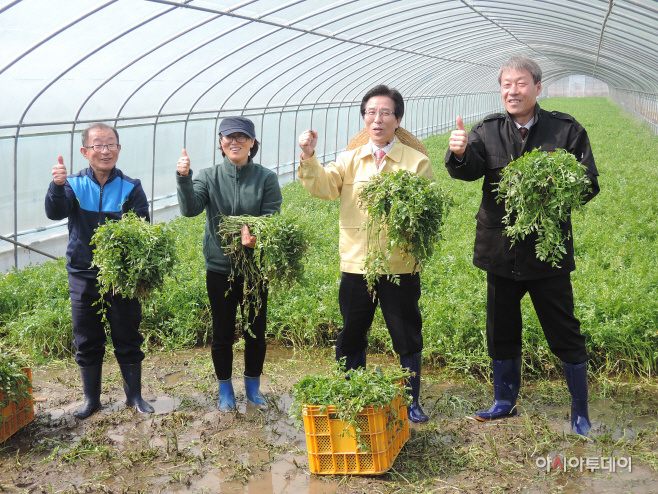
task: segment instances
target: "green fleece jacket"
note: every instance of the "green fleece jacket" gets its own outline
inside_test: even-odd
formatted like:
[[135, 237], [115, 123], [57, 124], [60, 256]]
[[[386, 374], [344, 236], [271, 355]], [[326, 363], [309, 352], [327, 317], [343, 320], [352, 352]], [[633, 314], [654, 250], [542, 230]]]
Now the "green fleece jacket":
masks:
[[230, 262], [221, 246], [221, 240], [217, 233], [222, 215], [231, 216], [245, 215], [258, 216], [270, 215], [280, 212], [282, 196], [276, 173], [263, 167], [249, 159], [248, 163], [238, 168], [225, 157], [223, 162], [213, 167], [202, 169], [193, 180], [191, 168], [188, 176], [182, 176], [177, 173], [177, 193], [181, 214], [186, 217], [193, 217], [206, 210], [206, 223], [203, 247], [206, 269], [220, 274], [231, 274]]

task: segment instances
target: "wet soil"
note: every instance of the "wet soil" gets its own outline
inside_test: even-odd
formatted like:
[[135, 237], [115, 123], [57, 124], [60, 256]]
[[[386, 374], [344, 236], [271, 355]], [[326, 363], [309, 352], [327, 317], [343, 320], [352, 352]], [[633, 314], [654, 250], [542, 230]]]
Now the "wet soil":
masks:
[[[475, 380], [427, 370], [423, 378], [422, 404], [431, 417], [429, 424], [411, 427], [411, 436], [390, 471], [380, 476], [320, 476], [310, 474], [304, 430], [298, 431], [289, 415], [291, 386], [304, 375], [326, 371], [333, 360], [328, 349], [297, 350], [270, 345], [261, 386], [269, 406], [262, 410], [247, 402], [241, 378], [242, 353], [237, 349], [234, 364], [234, 383], [238, 411], [224, 414], [217, 409], [217, 385], [208, 348], [172, 353], [150, 353], [144, 362], [143, 396], [157, 411], [152, 415], [140, 415], [125, 407], [120, 374], [112, 356], [104, 366], [101, 410], [85, 421], [75, 419], [71, 413], [82, 404], [82, 393], [76, 365], [60, 362], [32, 369], [36, 419], [0, 446], [0, 492], [43, 493], [123, 492], [292, 494], [418, 492], [627, 493], [658, 492], [658, 390], [655, 383], [600, 379], [591, 387], [590, 414], [594, 428], [589, 440], [570, 434], [569, 395], [563, 381], [534, 381], [524, 384], [519, 401], [519, 416], [485, 424], [474, 420], [473, 411], [490, 405], [491, 385]], [[557, 458], [574, 461], [598, 458], [599, 468], [539, 468]], [[600, 468], [602, 458], [631, 458], [632, 467], [616, 468], [614, 472]], [[395, 365], [394, 359], [385, 355], [369, 355], [369, 364]]]

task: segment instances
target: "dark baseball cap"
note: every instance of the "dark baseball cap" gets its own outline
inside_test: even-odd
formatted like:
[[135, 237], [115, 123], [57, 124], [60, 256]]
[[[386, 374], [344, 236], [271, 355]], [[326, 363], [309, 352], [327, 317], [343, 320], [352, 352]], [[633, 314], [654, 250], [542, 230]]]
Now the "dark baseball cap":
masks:
[[255, 128], [254, 124], [250, 119], [240, 116], [228, 116], [222, 120], [219, 127], [218, 134], [227, 136], [233, 133], [241, 133], [246, 134], [249, 138], [254, 139], [255, 137]]

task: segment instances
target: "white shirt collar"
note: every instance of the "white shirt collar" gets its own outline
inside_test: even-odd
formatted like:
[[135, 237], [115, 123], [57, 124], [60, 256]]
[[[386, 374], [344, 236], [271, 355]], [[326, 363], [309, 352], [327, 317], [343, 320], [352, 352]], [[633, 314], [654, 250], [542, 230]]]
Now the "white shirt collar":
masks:
[[385, 153], [388, 153], [392, 147], [394, 142], [395, 142], [395, 136], [394, 136], [393, 140], [389, 142], [386, 146], [380, 148], [370, 140], [371, 147], [373, 156], [374, 156], [374, 154], [375, 150], [380, 149], [384, 150]]
[[534, 115], [531, 120], [524, 125], [522, 125], [518, 123], [515, 121], [514, 122], [518, 129], [519, 128], [524, 127], [528, 129], [530, 129], [533, 124], [534, 124], [535, 119]]

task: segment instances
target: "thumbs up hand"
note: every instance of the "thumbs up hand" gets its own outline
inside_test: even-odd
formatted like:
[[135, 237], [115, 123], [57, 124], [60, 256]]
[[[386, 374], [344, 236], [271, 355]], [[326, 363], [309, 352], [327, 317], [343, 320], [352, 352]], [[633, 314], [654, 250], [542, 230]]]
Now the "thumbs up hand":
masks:
[[65, 185], [67, 176], [68, 175], [66, 167], [64, 164], [63, 158], [60, 154], [57, 158], [58, 163], [52, 169], [52, 173], [53, 181], [58, 185]]
[[465, 129], [463, 121], [461, 116], [457, 116], [456, 122], [457, 124], [457, 130], [453, 130], [450, 137], [449, 142], [449, 150], [453, 152], [459, 159], [464, 155], [468, 142], [468, 134]]
[[190, 166], [190, 160], [185, 149], [182, 150], [182, 155], [179, 159], [177, 163], [177, 170], [178, 174], [182, 176], [186, 176], [189, 174]]

